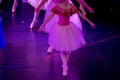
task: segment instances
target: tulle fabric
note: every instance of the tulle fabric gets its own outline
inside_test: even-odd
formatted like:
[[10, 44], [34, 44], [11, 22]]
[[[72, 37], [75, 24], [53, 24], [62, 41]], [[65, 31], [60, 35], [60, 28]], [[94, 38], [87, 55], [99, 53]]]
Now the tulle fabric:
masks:
[[[51, 29], [52, 25], [58, 21], [58, 16], [55, 14], [53, 18], [46, 24], [43, 30], [44, 31], [48, 33], [49, 33], [50, 29]], [[76, 14], [75, 14], [70, 17], [70, 21], [74, 23], [76, 26], [77, 27], [82, 31], [82, 26], [79, 16]], [[55, 5], [56, 4], [52, 1], [50, 1], [48, 7], [47, 9], [46, 7], [46, 11], [44, 20], [46, 20], [46, 18], [50, 15], [51, 11], [51, 10]]]
[[80, 29], [77, 28], [75, 24], [71, 22], [70, 24], [66, 26], [62, 26], [57, 24], [52, 25], [52, 28], [50, 29], [49, 36], [49, 41], [48, 42], [50, 46], [54, 49], [58, 51], [73, 51], [77, 49], [86, 44], [85, 40], [82, 35], [82, 33]]
[[[58, 21], [58, 15], [55, 14], [52, 18], [45, 26], [43, 30], [44, 31], [48, 33], [49, 33], [50, 29], [51, 29], [52, 25]], [[50, 4], [49, 4], [47, 9], [46, 10], [45, 16], [44, 20], [46, 20], [51, 13], [51, 9], [55, 6], [55, 3], [52, 1], [50, 1]]]

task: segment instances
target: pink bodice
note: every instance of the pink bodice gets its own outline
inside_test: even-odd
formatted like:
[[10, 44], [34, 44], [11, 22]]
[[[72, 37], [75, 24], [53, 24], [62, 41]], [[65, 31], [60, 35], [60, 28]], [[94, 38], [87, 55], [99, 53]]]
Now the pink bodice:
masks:
[[69, 19], [70, 21], [70, 16], [76, 13], [77, 11], [76, 7], [71, 4], [63, 5], [58, 4], [57, 6], [56, 4], [56, 6], [52, 8], [52, 13], [53, 11], [56, 15], [57, 13], [59, 17], [58, 22], [58, 24], [64, 26], [69, 24], [70, 23]]

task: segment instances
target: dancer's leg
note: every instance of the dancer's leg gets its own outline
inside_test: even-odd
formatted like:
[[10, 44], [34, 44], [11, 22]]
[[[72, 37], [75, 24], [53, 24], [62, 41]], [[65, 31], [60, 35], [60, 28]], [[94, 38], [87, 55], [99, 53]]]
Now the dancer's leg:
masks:
[[64, 52], [60, 52], [60, 54], [62, 61], [63, 74], [63, 76], [66, 76], [67, 74], [68, 66], [67, 65], [70, 54], [71, 53]]
[[32, 21], [30, 25], [30, 29], [31, 27], [32, 29], [37, 21], [37, 17], [38, 19], [39, 13], [41, 11], [36, 12], [35, 10], [34, 12], [34, 16]]
[[53, 49], [50, 45], [49, 48], [47, 50], [48, 53], [51, 53]]
[[16, 12], [16, 9], [18, 4], [18, 0], [14, 0], [14, 2], [12, 8], [12, 12]]

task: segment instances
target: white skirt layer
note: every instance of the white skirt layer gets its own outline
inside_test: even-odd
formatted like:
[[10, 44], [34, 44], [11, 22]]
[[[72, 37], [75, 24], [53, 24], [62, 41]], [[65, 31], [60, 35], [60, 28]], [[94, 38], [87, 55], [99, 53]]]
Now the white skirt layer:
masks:
[[52, 30], [51, 28], [49, 34], [49, 38], [48, 42], [50, 46], [54, 49], [58, 51], [73, 51], [77, 49], [86, 44], [85, 39], [83, 37], [82, 32], [75, 26], [76, 25], [71, 22], [69, 25], [65, 26], [61, 26], [57, 24], [55, 24], [52, 26]]
[[[34, 7], [35, 8], [37, 8], [38, 7], [42, 0], [28, 0], [28, 3]], [[48, 0], [47, 4], [46, 2], [45, 5], [41, 8], [43, 9], [47, 9], [48, 6], [51, 0]]]
[[[82, 32], [82, 26], [79, 16], [76, 14], [75, 14], [70, 17], [70, 21], [73, 22]], [[54, 23], [55, 23], [55, 20], [57, 23], [58, 19], [58, 16], [56, 14], [45, 26], [43, 30], [44, 31], [48, 33], [49, 33], [49, 31]], [[49, 14], [50, 16], [51, 10], [55, 5], [56, 4], [52, 1], [50, 1], [47, 9], [46, 8], [45, 19], [44, 19], [45, 21], [47, 17], [48, 19]]]

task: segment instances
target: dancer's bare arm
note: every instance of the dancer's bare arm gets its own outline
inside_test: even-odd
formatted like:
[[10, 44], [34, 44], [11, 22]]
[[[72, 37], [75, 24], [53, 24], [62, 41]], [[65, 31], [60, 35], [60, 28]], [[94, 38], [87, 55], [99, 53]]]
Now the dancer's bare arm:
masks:
[[95, 28], [95, 24], [91, 22], [88, 18], [79, 11], [77, 11], [78, 15], [90, 24], [93, 29]]
[[93, 7], [92, 9], [84, 0], [77, 0], [83, 7], [87, 8], [90, 12], [90, 13], [94, 13]]
[[86, 16], [87, 14], [83, 6], [80, 4], [80, 7], [79, 7], [82, 12], [82, 14]]

